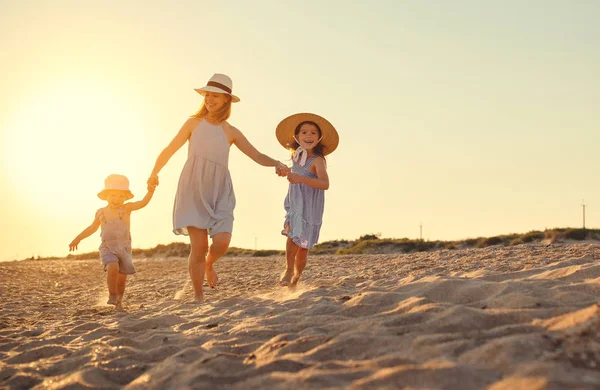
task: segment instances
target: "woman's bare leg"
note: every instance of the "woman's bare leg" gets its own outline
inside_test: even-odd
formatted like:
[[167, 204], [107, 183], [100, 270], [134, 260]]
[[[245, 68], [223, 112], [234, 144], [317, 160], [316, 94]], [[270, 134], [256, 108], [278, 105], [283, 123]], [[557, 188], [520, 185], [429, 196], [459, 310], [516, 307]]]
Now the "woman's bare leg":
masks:
[[231, 237], [230, 233], [223, 232], [215, 234], [212, 238], [212, 243], [209, 248], [207, 257], [206, 262], [206, 276], [208, 284], [213, 289], [218, 283], [218, 276], [216, 272], [213, 268], [214, 263], [227, 252], [230, 243]]
[[296, 256], [295, 261], [294, 274], [291, 280], [291, 285], [294, 286], [297, 284], [304, 269], [307, 263], [308, 249], [302, 248], [299, 247]]
[[200, 229], [192, 227], [187, 227], [190, 239], [190, 253], [188, 261], [188, 268], [196, 300], [202, 302], [204, 298], [203, 293], [203, 285], [206, 262], [206, 255], [208, 247], [208, 237], [206, 229]]
[[295, 258], [299, 248], [292, 240], [292, 239], [288, 237], [286, 243], [286, 270], [282, 274], [279, 281], [280, 285], [284, 286], [288, 286], [290, 284], [294, 271]]

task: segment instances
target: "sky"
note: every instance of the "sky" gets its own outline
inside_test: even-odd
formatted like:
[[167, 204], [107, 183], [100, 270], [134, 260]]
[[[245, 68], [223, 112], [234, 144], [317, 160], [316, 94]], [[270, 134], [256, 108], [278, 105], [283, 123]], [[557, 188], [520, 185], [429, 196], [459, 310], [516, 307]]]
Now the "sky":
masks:
[[[559, 227], [582, 227], [584, 203], [587, 228], [600, 228], [599, 129], [600, 76], [600, 2], [592, 0], [475, 1], [332, 0], [178, 1], [54, 1], [0, 0], [0, 238], [0, 261], [39, 256], [66, 256], [70, 241], [92, 222], [95, 210], [106, 204], [95, 196], [109, 173], [126, 174], [137, 201], [145, 195], [145, 183], [159, 154], [203, 100], [193, 89], [202, 87], [214, 73], [225, 73], [233, 79], [233, 91], [242, 101], [233, 105], [230, 123], [239, 128], [259, 151], [290, 165], [290, 155], [276, 141], [275, 128], [281, 119], [298, 112], [314, 112], [330, 120], [340, 135], [339, 148], [327, 158], [329, 181], [320, 240], [355, 239], [365, 234], [379, 234], [383, 237], [453, 240]], [[237, 199], [232, 246], [254, 249], [285, 249], [285, 240], [280, 233], [284, 216], [283, 203], [288, 184], [271, 169], [257, 165], [233, 146], [229, 166]], [[131, 214], [132, 246], [143, 249], [189, 239], [172, 234], [172, 207], [178, 179], [188, 151], [183, 146], [162, 171], [159, 186], [149, 206]], [[81, 242], [78, 253], [95, 251], [101, 241], [97, 233]]]

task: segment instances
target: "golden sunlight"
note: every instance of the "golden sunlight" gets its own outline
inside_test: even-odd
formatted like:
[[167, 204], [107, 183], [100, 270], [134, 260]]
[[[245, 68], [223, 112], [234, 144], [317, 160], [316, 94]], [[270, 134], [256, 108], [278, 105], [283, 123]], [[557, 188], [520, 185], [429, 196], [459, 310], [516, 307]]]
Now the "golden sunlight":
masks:
[[6, 163], [5, 173], [22, 199], [36, 208], [46, 210], [52, 215], [52, 210], [59, 209], [61, 214], [81, 214], [83, 206], [95, 200], [95, 195], [102, 187], [104, 178], [111, 173], [145, 176], [151, 168], [144, 131], [145, 125], [143, 116], [128, 107], [127, 98], [105, 87], [71, 81], [63, 83], [60, 87], [38, 91], [26, 103], [21, 105], [13, 117], [9, 119], [4, 130], [2, 146]]

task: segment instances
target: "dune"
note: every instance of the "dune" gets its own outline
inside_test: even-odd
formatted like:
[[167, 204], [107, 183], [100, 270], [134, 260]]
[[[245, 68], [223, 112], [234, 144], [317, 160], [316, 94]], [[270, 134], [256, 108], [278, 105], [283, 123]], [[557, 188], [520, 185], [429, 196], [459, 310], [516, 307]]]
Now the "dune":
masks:
[[236, 389], [492, 389], [600, 389], [600, 244], [592, 242], [566, 244], [529, 244], [406, 254], [311, 256], [302, 279], [295, 291], [275, 284], [284, 264], [284, 257], [225, 257], [216, 264], [221, 283], [214, 289], [206, 288], [206, 303], [193, 303], [186, 258], [136, 259], [137, 274], [129, 279], [122, 312], [106, 304], [104, 274], [98, 260], [31, 260], [0, 263], [0, 387], [12, 389], [122, 388], [141, 389], [219, 388]]

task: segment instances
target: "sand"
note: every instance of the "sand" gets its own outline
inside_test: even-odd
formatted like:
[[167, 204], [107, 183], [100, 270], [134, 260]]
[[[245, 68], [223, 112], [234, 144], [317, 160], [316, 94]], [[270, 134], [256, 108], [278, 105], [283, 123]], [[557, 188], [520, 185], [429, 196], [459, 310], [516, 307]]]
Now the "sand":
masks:
[[283, 257], [225, 257], [215, 265], [221, 279], [217, 289], [207, 289], [205, 304], [193, 303], [185, 259], [136, 259], [138, 274], [129, 280], [122, 312], [105, 304], [107, 296], [102, 268], [98, 260], [55, 260], [0, 263], [0, 388], [133, 388], [173, 389], [192, 388], [259, 389], [511, 389], [600, 389], [600, 245], [589, 241], [576, 244], [526, 245], [409, 254], [325, 256], [309, 257], [308, 266], [296, 290], [275, 286], [284, 263]]

